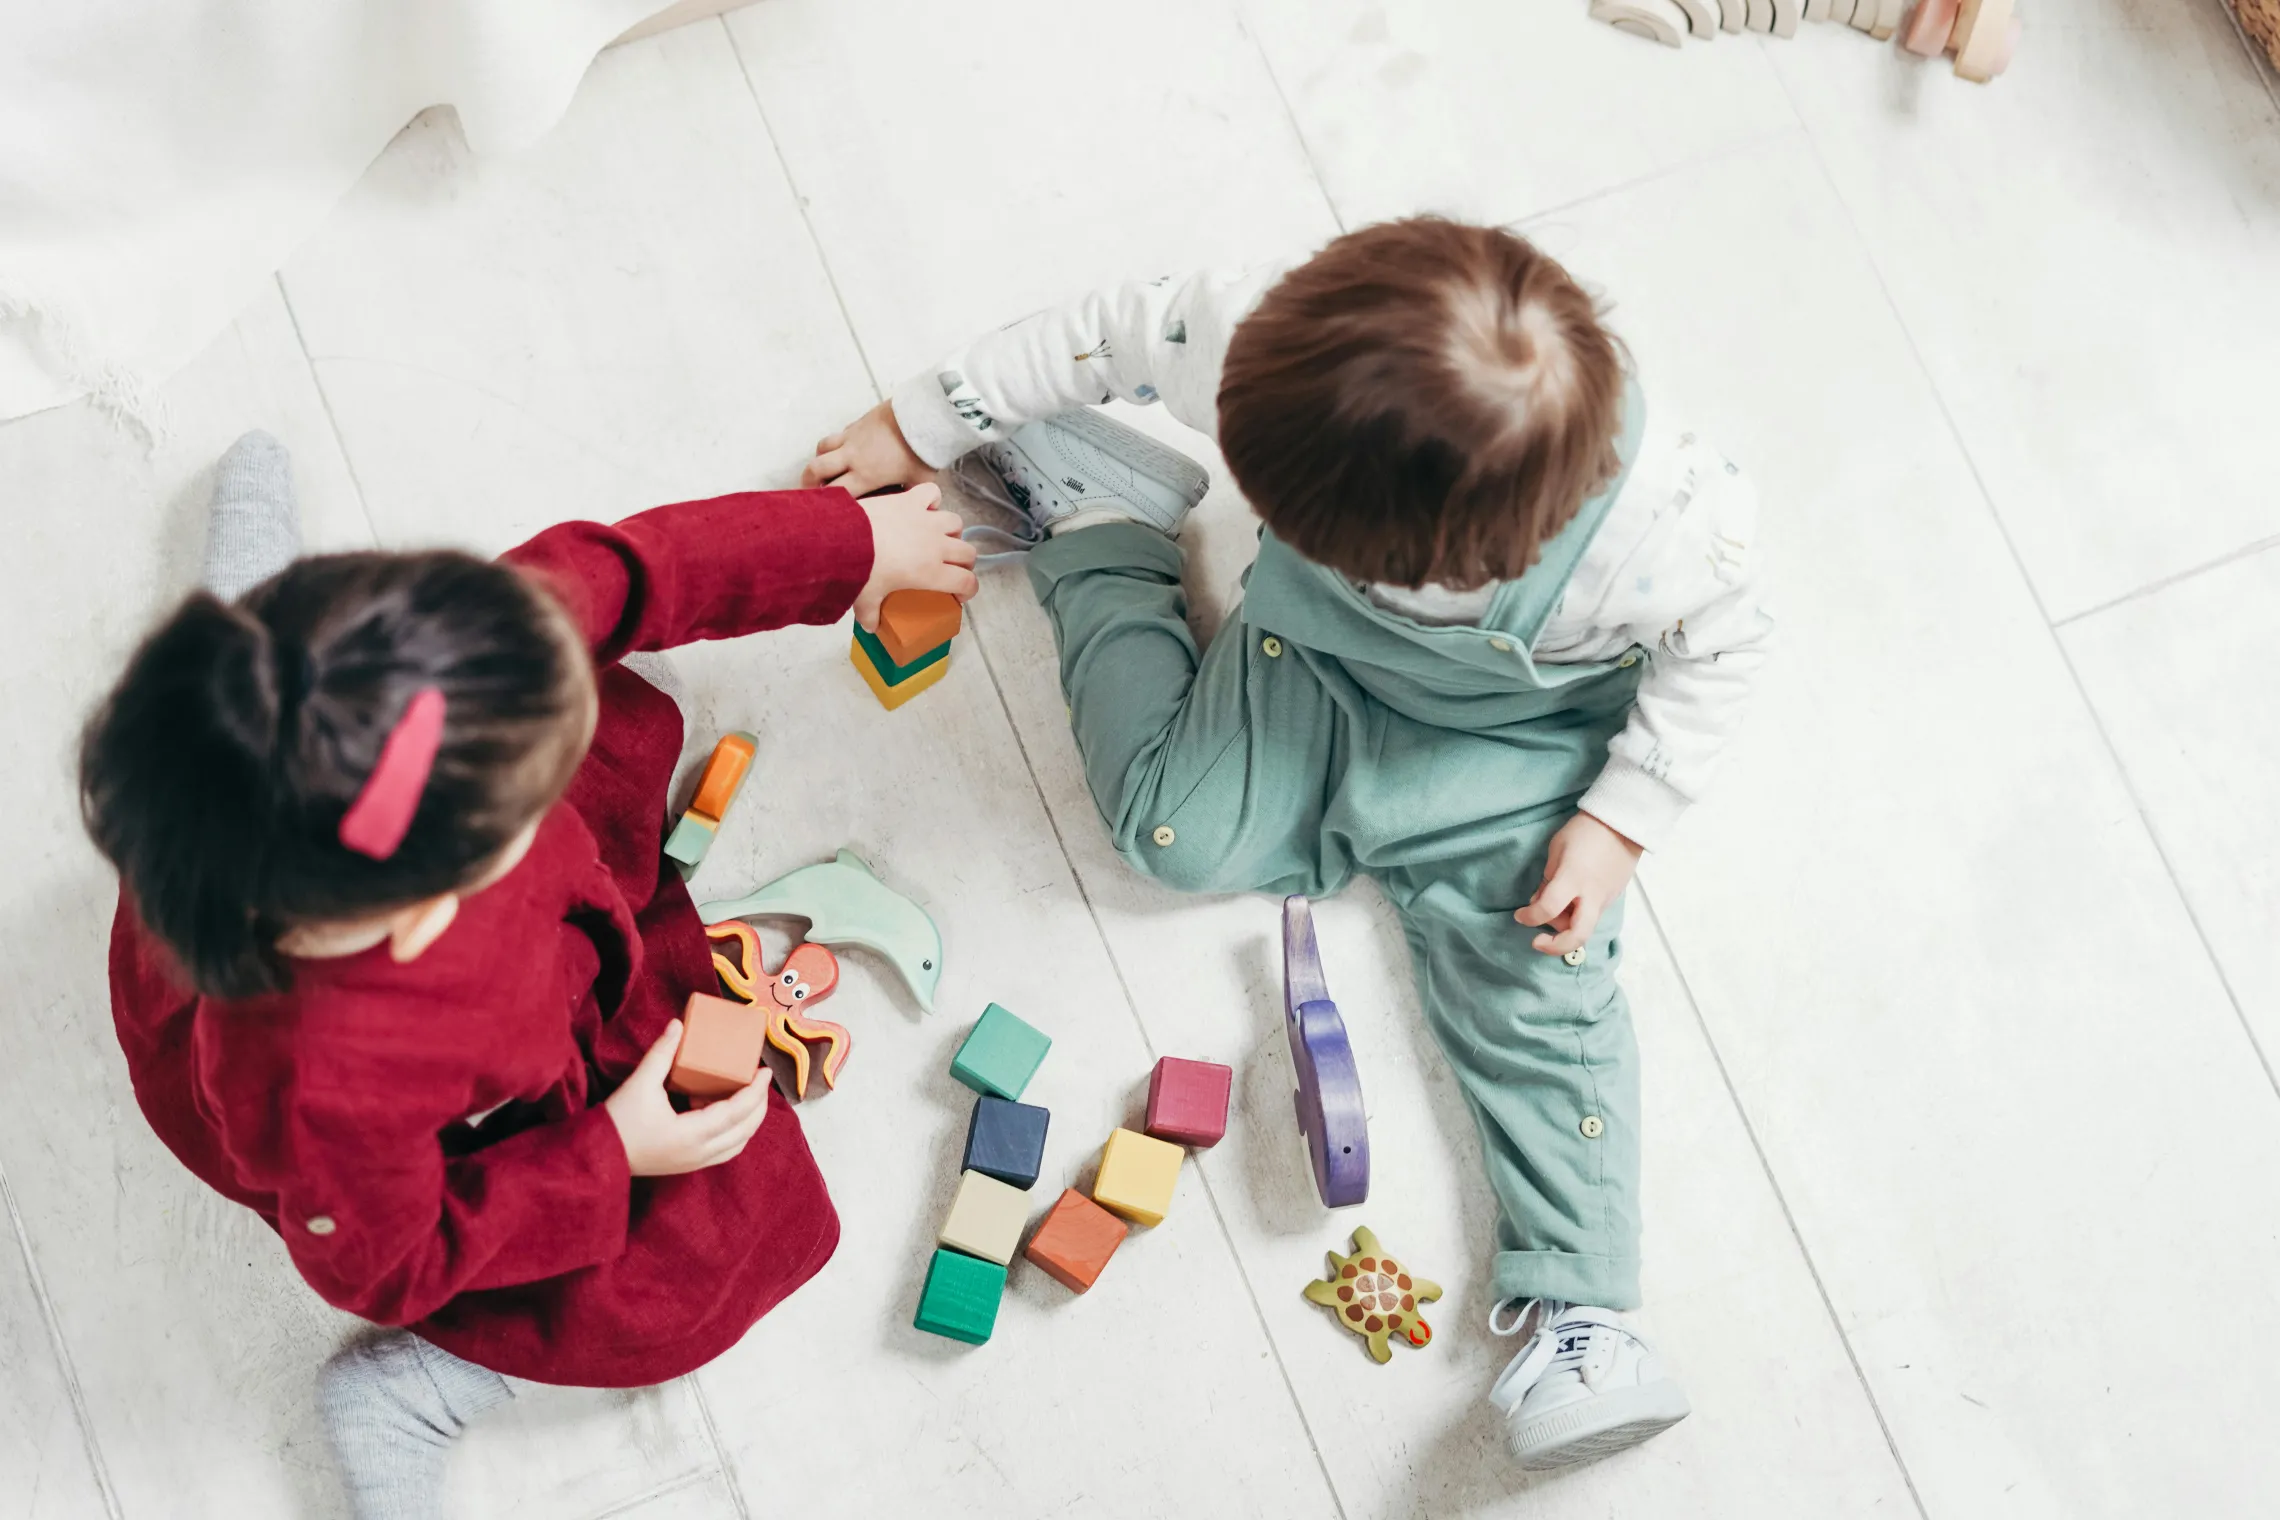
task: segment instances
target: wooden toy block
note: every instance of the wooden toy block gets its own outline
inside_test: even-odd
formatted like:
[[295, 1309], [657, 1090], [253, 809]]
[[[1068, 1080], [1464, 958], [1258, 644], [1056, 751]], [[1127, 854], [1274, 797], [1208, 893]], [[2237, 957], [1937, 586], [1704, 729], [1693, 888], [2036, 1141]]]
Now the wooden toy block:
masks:
[[1024, 1191], [1033, 1187], [1041, 1169], [1050, 1117], [1046, 1109], [984, 1094], [977, 1098], [970, 1120], [962, 1163], [962, 1169], [979, 1173]]
[[1763, 33], [1770, 32], [1773, 24], [1773, 12], [1771, 0], [1746, 0], [1745, 26], [1748, 31]]
[[952, 1075], [975, 1091], [1017, 1101], [1049, 1049], [1050, 1038], [995, 1003], [989, 1004], [952, 1059]]
[[942, 1247], [933, 1256], [914, 1323], [919, 1330], [973, 1344], [983, 1344], [990, 1338], [1006, 1281], [1006, 1266]]
[[666, 1081], [669, 1089], [693, 1098], [710, 1099], [730, 1096], [757, 1078], [766, 1031], [766, 1015], [757, 1007], [702, 993], [691, 994], [684, 1011], [682, 1040]]
[[1389, 1337], [1398, 1335], [1416, 1348], [1430, 1344], [1433, 1330], [1418, 1312], [1418, 1304], [1438, 1300], [1443, 1294], [1439, 1284], [1415, 1276], [1384, 1252], [1375, 1235], [1365, 1227], [1355, 1228], [1350, 1256], [1328, 1251], [1327, 1279], [1307, 1284], [1302, 1293], [1308, 1300], [1334, 1309], [1341, 1325], [1365, 1338], [1368, 1354], [1381, 1365], [1390, 1359]]
[[709, 925], [746, 917], [788, 917], [808, 920], [807, 941], [826, 946], [852, 944], [884, 957], [903, 981], [923, 1011], [930, 1012], [941, 973], [943, 950], [939, 929], [916, 903], [885, 886], [861, 858], [843, 848], [832, 861], [802, 867], [740, 898], [703, 904], [698, 914]]
[[946, 642], [924, 653], [915, 661], [906, 664], [895, 662], [876, 638], [858, 624], [853, 626], [853, 640], [884, 684], [890, 687], [898, 686], [927, 668], [948, 658], [952, 645]]
[[1935, 58], [1946, 50], [1959, 10], [1958, 0], [1921, 0], [1908, 19], [1902, 37], [1902, 47], [1922, 57]]
[[1678, 47], [1690, 29], [1688, 18], [1673, 0], [1594, 0], [1588, 11], [1591, 19], [1605, 22], [1619, 29], [1671, 47]]
[[689, 811], [718, 824], [739, 792], [747, 776], [756, 751], [756, 736], [744, 733], [732, 733], [722, 738], [717, 744], [701, 775], [697, 791]]
[[1771, 0], [1773, 11], [1772, 34], [1779, 37], [1794, 37], [1804, 12], [1802, 8], [1803, 0]]
[[1714, 40], [1720, 25], [1720, 13], [1714, 0], [1676, 0], [1678, 7], [1686, 16], [1690, 35], [1705, 40]]
[[1126, 1223], [1073, 1189], [1066, 1189], [1033, 1236], [1024, 1253], [1028, 1259], [1073, 1292], [1085, 1292], [1095, 1282], [1128, 1232]]
[[2014, 14], [2013, 0], [1962, 0], [1950, 42], [1956, 54], [1955, 74], [1973, 82], [1986, 83], [2006, 68], [2017, 44], [2020, 23]]
[[1151, 1076], [1144, 1129], [1155, 1138], [1201, 1148], [1213, 1146], [1225, 1135], [1233, 1071], [1222, 1064], [1167, 1057], [1160, 1059]]
[[1875, 26], [1880, 7], [1880, 0], [1856, 0], [1849, 23], [1854, 29], [1866, 32], [1872, 31]]
[[1806, 0], [1804, 11], [1804, 21], [1819, 22], [1829, 20], [1831, 11], [1830, 0]]
[[701, 863], [717, 834], [717, 825], [692, 813], [684, 813], [668, 836], [663, 853], [681, 864], [692, 868]]
[[1018, 1249], [1027, 1220], [1028, 1195], [1020, 1189], [976, 1171], [964, 1171], [948, 1216], [939, 1231], [939, 1244], [1007, 1266]]
[[1093, 1193], [1094, 1200], [1107, 1209], [1139, 1223], [1152, 1226], [1161, 1222], [1171, 1205], [1184, 1154], [1179, 1146], [1119, 1127], [1105, 1145]]
[[943, 679], [949, 671], [949, 662], [945, 659], [931, 664], [899, 685], [891, 687], [887, 685], [858, 643], [851, 646], [852, 663], [884, 708], [890, 711], [895, 710]]
[[1889, 40], [1898, 30], [1905, 15], [1907, 0], [1877, 0], [1877, 13], [1870, 29], [1871, 38], [1880, 41]]
[[909, 665], [938, 646], [946, 644], [962, 630], [962, 607], [955, 597], [943, 592], [904, 590], [891, 594], [882, 602], [876, 638], [896, 664]]
[[1294, 894], [1284, 900], [1284, 951], [1286, 1031], [1298, 1086], [1294, 1101], [1300, 1128], [1307, 1143], [1320, 1197], [1328, 1208], [1358, 1204], [1368, 1197], [1370, 1167], [1366, 1111], [1351, 1046], [1335, 1003], [1330, 999], [1320, 961], [1308, 899]]
[[1735, 34], [1742, 33], [1746, 28], [1747, 8], [1746, 0], [1718, 0], [1721, 30]]

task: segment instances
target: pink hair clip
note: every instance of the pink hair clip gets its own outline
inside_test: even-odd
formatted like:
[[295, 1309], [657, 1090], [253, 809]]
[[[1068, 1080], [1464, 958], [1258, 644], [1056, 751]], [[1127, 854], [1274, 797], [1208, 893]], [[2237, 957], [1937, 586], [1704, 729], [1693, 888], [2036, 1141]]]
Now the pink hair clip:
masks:
[[439, 688], [430, 685], [416, 692], [384, 743], [378, 761], [339, 824], [338, 838], [345, 847], [378, 861], [393, 857], [412, 823], [439, 748], [445, 712], [445, 700]]

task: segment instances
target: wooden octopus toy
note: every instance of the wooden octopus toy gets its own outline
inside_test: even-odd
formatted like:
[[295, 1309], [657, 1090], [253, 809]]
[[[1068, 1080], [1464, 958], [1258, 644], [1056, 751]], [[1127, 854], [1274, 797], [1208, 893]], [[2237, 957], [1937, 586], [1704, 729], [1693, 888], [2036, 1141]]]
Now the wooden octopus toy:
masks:
[[769, 1059], [794, 1101], [805, 1101], [812, 1077], [819, 1077], [825, 1089], [835, 1090], [837, 1077], [852, 1049], [852, 1035], [841, 1025], [805, 1016], [804, 1010], [830, 995], [839, 980], [839, 965], [833, 953], [822, 945], [805, 942], [793, 946], [777, 973], [764, 974], [764, 956], [757, 934], [748, 923], [733, 919], [707, 926], [706, 933], [717, 945], [711, 955], [720, 980], [730, 991], [765, 1010], [767, 1047], [785, 1059]]

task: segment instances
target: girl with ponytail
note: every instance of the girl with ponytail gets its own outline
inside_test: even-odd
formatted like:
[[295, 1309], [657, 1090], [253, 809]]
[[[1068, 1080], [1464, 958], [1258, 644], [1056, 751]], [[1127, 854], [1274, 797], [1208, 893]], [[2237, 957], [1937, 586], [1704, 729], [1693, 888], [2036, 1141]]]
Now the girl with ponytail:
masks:
[[802, 622], [873, 621], [885, 594], [910, 586], [971, 595], [973, 554], [931, 486], [859, 503], [839, 488], [737, 495], [659, 508], [616, 525], [559, 524], [494, 563], [449, 551], [292, 557], [298, 536], [282, 449], [255, 433], [235, 445], [218, 471], [207, 581], [150, 633], [85, 731], [80, 786], [88, 832], [122, 878], [110, 959], [115, 1020], [139, 1102], [156, 1132], [195, 1175], [268, 1221], [301, 1274], [327, 1302], [397, 1331], [358, 1341], [326, 1364], [319, 1399], [359, 1517], [433, 1514], [447, 1441], [511, 1390], [500, 1374], [584, 1386], [641, 1386], [685, 1374], [725, 1349], [829, 1258], [838, 1223], [793, 1113], [769, 1084], [681, 1113], [663, 1091], [688, 993], [716, 990], [702, 924], [660, 846], [683, 727], [674, 701], [623, 663], [628, 655]]

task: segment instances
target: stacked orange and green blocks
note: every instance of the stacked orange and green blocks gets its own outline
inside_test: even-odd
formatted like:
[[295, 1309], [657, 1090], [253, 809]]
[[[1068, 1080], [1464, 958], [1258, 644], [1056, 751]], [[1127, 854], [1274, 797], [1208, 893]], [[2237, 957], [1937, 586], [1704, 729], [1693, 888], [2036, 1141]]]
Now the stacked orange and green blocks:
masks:
[[754, 734], [739, 732], [725, 736], [717, 744], [703, 772], [695, 796], [664, 844], [664, 853], [691, 872], [705, 858], [728, 808], [740, 791], [755, 756], [757, 740]]
[[854, 624], [850, 660], [885, 708], [894, 710], [947, 675], [951, 642], [963, 626], [960, 603], [947, 593], [907, 590], [891, 594], [882, 604], [876, 635]]

